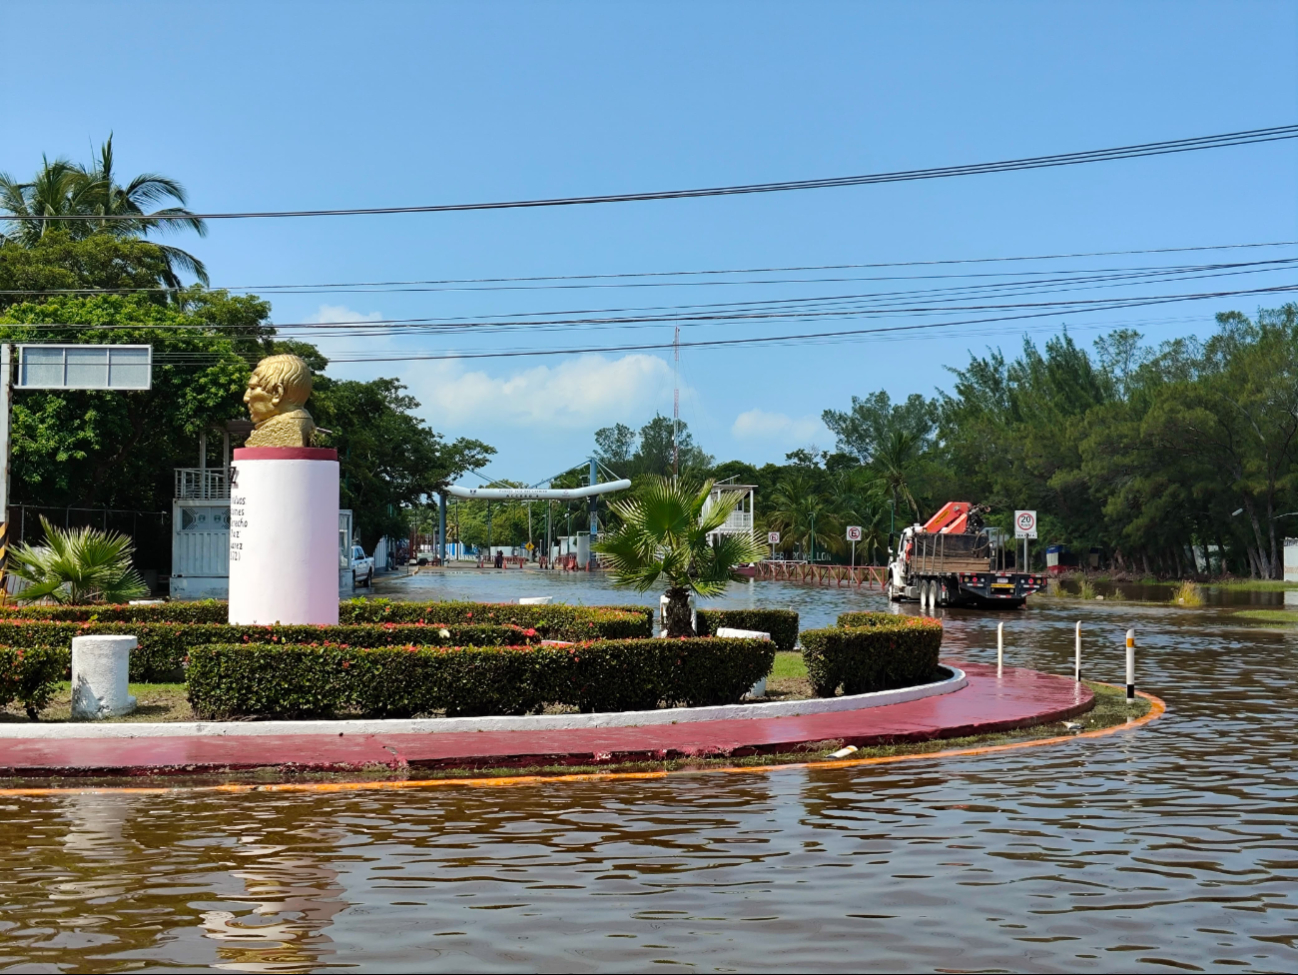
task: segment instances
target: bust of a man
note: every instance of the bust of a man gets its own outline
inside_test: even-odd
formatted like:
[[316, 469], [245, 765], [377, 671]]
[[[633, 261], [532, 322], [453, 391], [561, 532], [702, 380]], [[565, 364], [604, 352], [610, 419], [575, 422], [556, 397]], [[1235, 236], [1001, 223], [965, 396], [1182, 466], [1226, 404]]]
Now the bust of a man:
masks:
[[265, 358], [260, 362], [250, 378], [243, 400], [248, 407], [254, 430], [245, 443], [251, 447], [310, 447], [315, 425], [311, 416], [303, 407], [312, 391], [312, 373], [306, 362], [296, 355], [284, 354]]

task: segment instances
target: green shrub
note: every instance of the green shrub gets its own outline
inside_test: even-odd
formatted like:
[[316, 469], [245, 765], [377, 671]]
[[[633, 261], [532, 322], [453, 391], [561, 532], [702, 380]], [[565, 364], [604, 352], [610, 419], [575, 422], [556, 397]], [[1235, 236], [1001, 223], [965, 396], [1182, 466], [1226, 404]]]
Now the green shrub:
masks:
[[803, 656], [813, 691], [819, 697], [832, 697], [841, 685], [845, 694], [857, 694], [927, 683], [936, 678], [943, 629], [939, 622], [927, 618], [887, 614], [852, 614], [843, 617], [871, 616], [884, 618], [870, 620], [863, 625], [804, 631], [801, 635]]
[[778, 650], [791, 651], [797, 646], [799, 619], [797, 611], [774, 609], [699, 609], [697, 613], [699, 636], [713, 635], [718, 629], [728, 627], [769, 633]]
[[[381, 623], [441, 625], [505, 625], [536, 629], [546, 639], [578, 640], [595, 638], [618, 639], [652, 636], [653, 609], [636, 606], [595, 607], [558, 605], [547, 606], [466, 602], [403, 603], [384, 599], [356, 599], [340, 602], [339, 625], [355, 625]], [[228, 602], [208, 600], [192, 602], [171, 602], [151, 606], [108, 605], [0, 607], [0, 620], [41, 620], [62, 622], [220, 624], [228, 623]]]
[[187, 677], [191, 704], [201, 718], [256, 717], [293, 718], [357, 711], [376, 717], [398, 717], [440, 711], [453, 715], [518, 714], [539, 711], [548, 704], [572, 705], [586, 712], [653, 708], [660, 705], [694, 706], [734, 702], [771, 669], [776, 648], [768, 641], [699, 638], [682, 640], [604, 640], [560, 646], [355, 647], [336, 644], [208, 644], [193, 648]]
[[130, 653], [130, 680], [137, 682], [162, 682], [184, 680], [185, 660], [195, 646], [228, 642], [287, 643], [339, 643], [364, 647], [420, 645], [495, 645], [537, 643], [541, 638], [536, 630], [501, 625], [379, 624], [328, 627], [305, 625], [264, 626], [194, 623], [64, 622], [0, 618], [0, 645], [19, 647], [52, 647], [62, 654], [65, 677], [70, 667], [70, 649], [72, 637], [103, 634], [124, 634], [137, 636], [140, 645]]
[[840, 614], [835, 624], [841, 628], [854, 628], [890, 625], [902, 618], [899, 614], [884, 612], [875, 612], [855, 611]]
[[35, 719], [48, 704], [56, 690], [58, 682], [64, 678], [67, 667], [67, 655], [47, 647], [18, 647], [0, 646], [0, 707], [4, 707], [15, 701], [22, 705], [30, 718]]

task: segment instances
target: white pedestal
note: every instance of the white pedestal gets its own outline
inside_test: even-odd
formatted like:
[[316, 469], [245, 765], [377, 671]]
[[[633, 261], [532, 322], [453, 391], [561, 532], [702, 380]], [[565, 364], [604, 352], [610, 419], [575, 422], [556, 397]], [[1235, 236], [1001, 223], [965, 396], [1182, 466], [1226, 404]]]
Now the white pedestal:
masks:
[[[768, 632], [746, 630], [735, 628], [721, 627], [716, 630], [714, 635], [720, 638], [730, 638], [755, 639], [768, 641], [772, 638]], [[750, 698], [765, 698], [767, 678], [763, 677], [752, 686], [746, 696]]]
[[102, 635], [72, 638], [71, 684], [72, 688], [71, 717], [76, 720], [96, 720], [130, 713], [136, 709], [136, 698], [128, 694], [129, 661], [130, 651], [139, 644], [135, 636], [110, 636]]
[[229, 622], [233, 624], [310, 624], [337, 625], [339, 605], [339, 466], [333, 449], [260, 447], [235, 449], [231, 472], [229, 591]]

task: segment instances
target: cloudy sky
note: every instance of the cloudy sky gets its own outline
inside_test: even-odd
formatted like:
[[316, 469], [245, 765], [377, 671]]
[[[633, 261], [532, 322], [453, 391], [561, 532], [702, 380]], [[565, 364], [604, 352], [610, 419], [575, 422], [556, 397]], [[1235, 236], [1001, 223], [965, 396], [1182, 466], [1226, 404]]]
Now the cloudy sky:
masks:
[[[128, 4], [9, 3], [7, 36], [38, 39], [56, 22], [103, 22], [105, 30], [58, 29], [58, 57], [43, 43], [8, 44], [0, 170], [23, 177], [47, 154], [85, 158], [112, 131], [122, 172], [159, 171], [184, 181], [199, 212], [390, 206], [559, 197], [855, 175], [1105, 148], [1298, 122], [1298, 3], [1279, 2], [1157, 3], [313, 3]], [[1284, 265], [1253, 266], [1296, 256], [1296, 247], [1098, 256], [1105, 253], [1298, 240], [1298, 144], [1292, 141], [1084, 166], [805, 192], [581, 207], [440, 214], [214, 222], [209, 238], [176, 240], [205, 259], [215, 285], [255, 289], [271, 298], [276, 322], [320, 342], [339, 377], [400, 376], [436, 430], [484, 439], [501, 451], [488, 474], [533, 481], [586, 457], [597, 427], [671, 413], [673, 383], [680, 382], [682, 414], [703, 447], [720, 459], [777, 460], [799, 445], [833, 446], [819, 414], [878, 388], [899, 396], [950, 385], [948, 371], [991, 345], [1011, 351], [1067, 328], [1085, 343], [1112, 326], [1137, 327], [1154, 340], [1211, 329], [1213, 311], [1280, 303], [1257, 295], [1024, 315], [1021, 303], [1211, 293], [1293, 283]], [[678, 314], [684, 347], [678, 368], [668, 348]], [[807, 335], [866, 328], [899, 330], [816, 338]], [[1209, 264], [1255, 262], [1224, 277]], [[697, 342], [756, 338], [751, 345], [692, 346]]]

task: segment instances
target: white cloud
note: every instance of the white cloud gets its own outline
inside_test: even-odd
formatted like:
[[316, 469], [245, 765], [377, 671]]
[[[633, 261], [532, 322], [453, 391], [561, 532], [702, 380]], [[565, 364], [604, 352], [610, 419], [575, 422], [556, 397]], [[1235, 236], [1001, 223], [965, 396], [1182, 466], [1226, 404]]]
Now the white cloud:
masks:
[[738, 415], [730, 431], [736, 439], [773, 441], [783, 444], [806, 444], [812, 441], [827, 442], [834, 439], [819, 417], [811, 416], [792, 418], [784, 414], [768, 412], [760, 409], [753, 409]]
[[306, 317], [305, 322], [320, 324], [370, 322], [382, 320], [382, 313], [376, 311], [367, 313], [361, 313], [341, 305], [334, 305], [322, 304], [316, 312]]
[[555, 425], [568, 428], [595, 428], [622, 422], [638, 426], [655, 409], [671, 409], [672, 371], [665, 361], [655, 356], [635, 354], [613, 359], [600, 355], [585, 355], [497, 376], [455, 360], [434, 361], [406, 372], [402, 377], [422, 405], [422, 411], [435, 429], [451, 428], [470, 434], [479, 427]]

